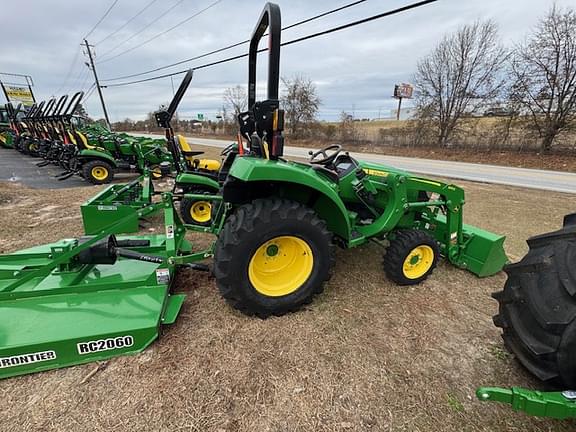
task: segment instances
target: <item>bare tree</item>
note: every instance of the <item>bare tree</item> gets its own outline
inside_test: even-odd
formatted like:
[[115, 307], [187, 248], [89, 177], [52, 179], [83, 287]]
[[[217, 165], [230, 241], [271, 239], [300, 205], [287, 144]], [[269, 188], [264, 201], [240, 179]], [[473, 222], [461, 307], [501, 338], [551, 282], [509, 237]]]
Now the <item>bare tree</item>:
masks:
[[560, 133], [574, 127], [576, 120], [576, 13], [575, 9], [560, 10], [554, 6], [542, 20], [526, 42], [516, 47], [511, 63], [512, 88], [511, 97], [517, 102], [530, 114], [531, 122], [541, 139], [541, 150], [545, 152], [549, 151]]
[[291, 78], [281, 78], [285, 88], [282, 102], [286, 117], [287, 124], [291, 136], [297, 138], [303, 136], [304, 128], [309, 124], [314, 122], [321, 102], [318, 96], [316, 87], [310, 79], [298, 75]]
[[460, 121], [464, 115], [476, 112], [497, 96], [504, 85], [501, 74], [506, 58], [506, 52], [501, 45], [496, 24], [490, 20], [463, 26], [454, 33], [446, 36], [429, 55], [419, 62], [414, 80], [417, 88], [416, 99], [419, 117], [431, 119], [436, 132], [438, 144], [445, 145], [449, 142]]
[[247, 107], [247, 94], [244, 88], [239, 85], [225, 89], [224, 94], [224, 101], [226, 106], [230, 108], [230, 110], [234, 116], [234, 119], [239, 114], [246, 111]]

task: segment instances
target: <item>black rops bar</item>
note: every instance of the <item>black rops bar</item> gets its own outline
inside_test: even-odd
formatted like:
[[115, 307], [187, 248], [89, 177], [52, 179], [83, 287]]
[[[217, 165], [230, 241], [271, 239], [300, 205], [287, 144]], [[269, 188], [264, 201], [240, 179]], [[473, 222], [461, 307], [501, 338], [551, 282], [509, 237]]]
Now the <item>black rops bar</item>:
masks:
[[269, 47], [268, 80], [267, 99], [278, 99], [279, 84], [281, 29], [281, 14], [279, 6], [273, 3], [267, 3], [254, 30], [250, 41], [249, 56], [249, 72], [248, 95], [248, 109], [252, 109], [256, 99], [256, 81], [257, 63], [258, 47], [259, 43], [268, 28]]
[[66, 108], [62, 114], [67, 120], [72, 117], [73, 114], [76, 109], [79, 105], [84, 95], [84, 94], [85, 93], [82, 91], [75, 93], [72, 97]]

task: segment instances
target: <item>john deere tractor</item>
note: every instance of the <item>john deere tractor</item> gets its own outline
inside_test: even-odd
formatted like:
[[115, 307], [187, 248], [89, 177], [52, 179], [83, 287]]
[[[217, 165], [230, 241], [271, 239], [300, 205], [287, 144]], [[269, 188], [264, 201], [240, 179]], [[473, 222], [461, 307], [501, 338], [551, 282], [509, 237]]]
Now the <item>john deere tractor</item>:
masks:
[[[248, 94], [249, 110], [238, 117], [242, 139], [231, 148], [215, 180], [191, 170], [181, 169], [177, 186], [169, 191], [153, 191], [149, 175], [131, 184], [110, 186], [83, 206], [84, 227], [89, 235], [0, 256], [0, 328], [4, 329], [0, 349], [0, 378], [113, 357], [142, 351], [158, 336], [160, 325], [174, 322], [185, 295], [174, 292], [177, 273], [187, 269], [212, 271], [221, 294], [234, 309], [264, 318], [297, 310], [321, 293], [334, 265], [333, 247], [354, 248], [373, 240], [385, 250], [383, 270], [390, 280], [402, 285], [417, 284], [430, 276], [440, 258], [483, 277], [499, 272], [507, 260], [503, 247], [504, 237], [463, 223], [464, 191], [456, 186], [416, 176], [392, 167], [358, 161], [334, 144], [312, 154], [308, 163], [284, 160], [284, 116], [278, 98], [281, 23], [279, 6], [267, 3], [250, 40]], [[184, 224], [174, 208], [184, 200], [204, 200], [211, 203], [210, 225]], [[269, 39], [267, 100], [256, 100], [256, 65], [258, 44], [267, 31]], [[157, 114], [157, 120], [165, 127], [167, 144], [174, 156], [181, 150], [169, 122], [187, 87], [186, 77], [168, 109]], [[164, 215], [164, 233], [157, 235], [124, 235], [137, 229], [138, 220], [161, 211]], [[215, 234], [217, 240], [209, 247], [197, 252], [185, 238], [186, 230]], [[208, 194], [189, 191], [209, 184], [215, 189]], [[213, 263], [199, 262], [213, 257]]]

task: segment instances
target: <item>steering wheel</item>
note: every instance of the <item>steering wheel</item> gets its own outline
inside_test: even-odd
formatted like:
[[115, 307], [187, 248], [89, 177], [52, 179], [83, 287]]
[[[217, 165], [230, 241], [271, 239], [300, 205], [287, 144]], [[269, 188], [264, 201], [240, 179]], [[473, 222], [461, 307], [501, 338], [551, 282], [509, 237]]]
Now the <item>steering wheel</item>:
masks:
[[[333, 162], [342, 150], [342, 146], [338, 144], [333, 144], [315, 152], [309, 151], [310, 159], [310, 163], [313, 164], [323, 165], [327, 165]], [[316, 160], [321, 154], [325, 158]], [[332, 151], [332, 153], [328, 154], [329, 151]]]
[[225, 156], [237, 148], [237, 143], [233, 142], [222, 150], [220, 154], [221, 156]]

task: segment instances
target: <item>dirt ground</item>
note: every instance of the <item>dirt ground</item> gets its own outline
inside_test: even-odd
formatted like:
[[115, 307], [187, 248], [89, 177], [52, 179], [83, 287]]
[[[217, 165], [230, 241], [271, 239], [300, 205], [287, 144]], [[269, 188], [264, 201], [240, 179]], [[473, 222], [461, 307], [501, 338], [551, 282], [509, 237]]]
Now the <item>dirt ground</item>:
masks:
[[[375, 244], [358, 249], [338, 251], [335, 272], [324, 293], [302, 312], [266, 320], [246, 317], [228, 307], [220, 297], [213, 279], [204, 273], [181, 271], [176, 286], [188, 296], [177, 323], [166, 328], [163, 337], [143, 354], [0, 381], [3, 408], [0, 431], [233, 431], [550, 431], [574, 431], [576, 422], [543, 420], [512, 412], [507, 406], [478, 402], [473, 393], [479, 385], [542, 387], [505, 352], [497, 328], [490, 322], [497, 304], [489, 295], [503, 286], [505, 275], [482, 279], [442, 263], [429, 280], [417, 287], [397, 287], [385, 279], [381, 268], [382, 252]], [[525, 238], [559, 227], [565, 214], [574, 210], [574, 197], [570, 195], [458, 181], [466, 190], [465, 222], [508, 235], [506, 250], [514, 260], [526, 253]], [[0, 253], [83, 233], [78, 205], [101, 189], [92, 187], [48, 191], [34, 190], [3, 182], [0, 186]]]

